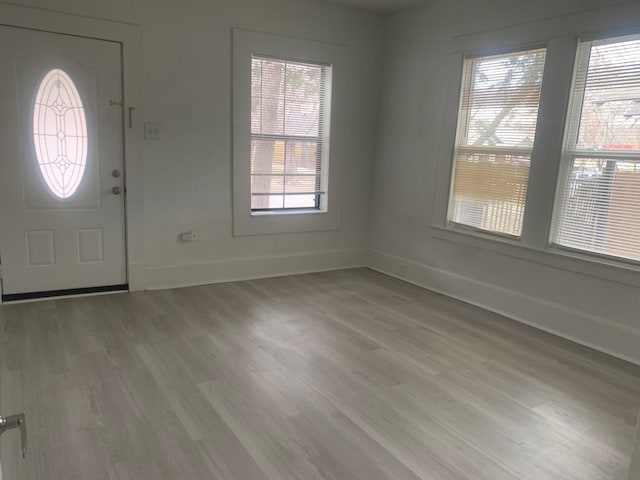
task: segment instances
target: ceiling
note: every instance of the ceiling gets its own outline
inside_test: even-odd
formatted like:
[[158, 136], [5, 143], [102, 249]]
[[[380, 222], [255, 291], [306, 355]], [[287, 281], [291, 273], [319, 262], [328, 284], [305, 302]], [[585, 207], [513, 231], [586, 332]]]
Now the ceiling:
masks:
[[329, 0], [332, 1], [347, 4], [383, 12], [388, 12], [419, 3], [422, 3], [426, 0]]

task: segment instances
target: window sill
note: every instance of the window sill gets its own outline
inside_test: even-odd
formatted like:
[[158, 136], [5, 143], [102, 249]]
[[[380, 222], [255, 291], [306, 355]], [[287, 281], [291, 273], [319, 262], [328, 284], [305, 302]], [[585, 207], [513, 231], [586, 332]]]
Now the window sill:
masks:
[[234, 210], [234, 217], [233, 236], [239, 236], [296, 233], [303, 233], [341, 230], [341, 214], [338, 208], [330, 210], [314, 210], [299, 209], [287, 211], [267, 211], [247, 212], [241, 216]]
[[640, 287], [640, 267], [582, 253], [553, 246], [543, 249], [524, 245], [517, 239], [511, 239], [455, 227], [445, 227], [437, 225], [431, 225], [433, 237], [438, 239], [487, 251], [510, 257], [556, 268], [635, 287]]
[[282, 216], [295, 215], [305, 215], [326, 214], [327, 212], [326, 210], [316, 209], [290, 209], [286, 210], [275, 210], [253, 211], [251, 212], [251, 216], [257, 217], [266, 216], [277, 216], [284, 215]]

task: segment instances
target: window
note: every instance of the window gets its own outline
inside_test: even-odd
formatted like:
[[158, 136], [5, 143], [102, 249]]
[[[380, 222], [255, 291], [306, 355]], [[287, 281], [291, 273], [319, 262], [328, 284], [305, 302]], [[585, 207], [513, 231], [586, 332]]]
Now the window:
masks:
[[532, 151], [535, 140], [540, 96], [546, 53], [545, 48], [498, 55], [469, 58], [464, 60], [463, 81], [454, 158], [453, 176], [448, 215], [449, 222], [493, 233], [517, 237], [521, 236], [526, 200]]
[[572, 101], [570, 108], [557, 201], [552, 233], [552, 243], [569, 248], [632, 260], [640, 261], [640, 35], [579, 43]]
[[346, 106], [348, 102], [348, 46], [238, 29], [233, 30], [233, 235], [237, 236], [339, 230], [342, 224], [342, 171], [347, 149]]
[[251, 211], [262, 211], [292, 209], [319, 209], [321, 205], [321, 196], [325, 194], [323, 182], [324, 146], [328, 141], [327, 108], [329, 100], [328, 84], [331, 76], [331, 67], [327, 65], [307, 63], [253, 55], [251, 70]]
[[39, 169], [43, 179], [50, 192], [59, 199], [71, 198], [79, 187], [84, 175], [87, 157], [87, 125], [83, 105], [78, 91], [74, 83], [67, 73], [60, 69], [53, 69], [48, 72], [41, 81], [35, 97], [33, 116], [33, 138], [36, 157]]

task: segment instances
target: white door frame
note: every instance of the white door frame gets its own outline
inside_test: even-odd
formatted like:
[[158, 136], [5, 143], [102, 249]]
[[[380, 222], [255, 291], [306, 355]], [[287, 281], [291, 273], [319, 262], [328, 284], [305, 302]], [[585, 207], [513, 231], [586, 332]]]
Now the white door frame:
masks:
[[629, 473], [628, 480], [636, 480], [640, 479], [640, 412], [638, 418], [638, 422], [636, 431], [635, 442], [631, 456], [631, 463], [629, 469]]
[[[127, 265], [127, 275], [130, 291], [143, 290], [146, 286], [146, 266], [144, 246], [144, 238], [143, 145], [142, 84], [142, 48], [141, 29], [139, 25], [130, 24], [85, 17], [35, 8], [0, 3], [0, 25], [25, 28], [55, 33], [73, 35], [95, 39], [113, 41], [121, 44], [122, 57], [124, 132], [124, 160], [126, 197], [125, 206], [125, 213]], [[132, 124], [130, 125], [130, 111], [132, 115]]]

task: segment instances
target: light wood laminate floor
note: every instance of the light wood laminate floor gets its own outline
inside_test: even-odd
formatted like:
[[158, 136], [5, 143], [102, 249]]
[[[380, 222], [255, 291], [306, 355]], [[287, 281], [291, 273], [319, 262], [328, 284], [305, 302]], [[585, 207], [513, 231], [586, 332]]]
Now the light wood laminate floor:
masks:
[[640, 368], [468, 305], [365, 269], [358, 269], [172, 290], [69, 299], [0, 307], [0, 413], [27, 413], [30, 444], [26, 461], [19, 458], [19, 435], [9, 432], [2, 437], [1, 451], [5, 480], [298, 479], [380, 480], [452, 479], [487, 480], [578, 480], [625, 479], [640, 399]]

